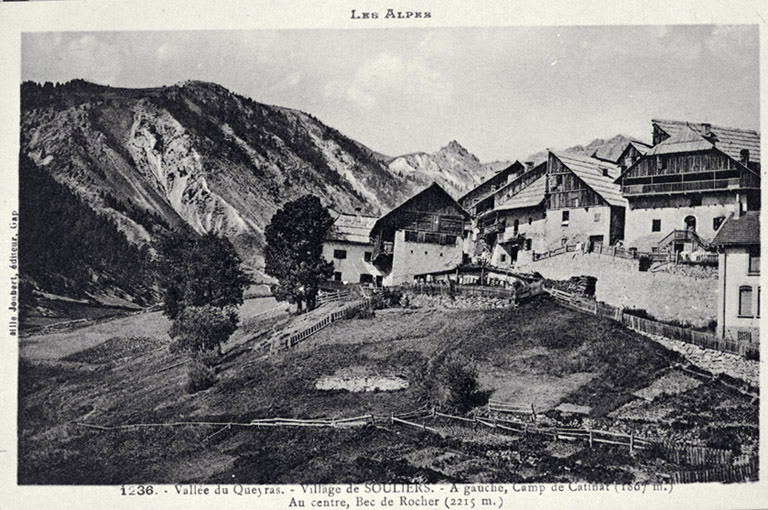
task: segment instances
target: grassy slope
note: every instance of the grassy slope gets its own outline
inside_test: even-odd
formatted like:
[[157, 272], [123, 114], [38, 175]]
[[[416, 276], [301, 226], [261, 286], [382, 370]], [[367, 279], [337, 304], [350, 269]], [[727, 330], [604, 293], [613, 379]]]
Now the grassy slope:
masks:
[[[167, 350], [163, 336], [133, 341], [133, 346], [112, 350], [101, 348], [69, 356], [63, 363], [44, 364], [22, 361], [20, 376], [20, 483], [29, 483], [222, 482], [247, 482], [446, 481], [511, 481], [531, 479], [627, 480], [635, 476], [629, 470], [644, 472], [645, 458], [630, 459], [622, 449], [574, 447], [566, 456], [544, 440], [517, 441], [484, 432], [465, 435], [464, 440], [439, 438], [400, 429], [367, 428], [354, 430], [259, 429], [232, 428], [206, 440], [217, 428], [166, 428], [108, 432], [79, 428], [74, 421], [106, 425], [187, 420], [244, 421], [269, 416], [306, 417], [350, 416], [368, 412], [382, 415], [415, 409], [420, 405], [416, 388], [390, 393], [321, 392], [313, 389], [317, 378], [351, 366], [368, 368], [373, 373], [393, 373], [416, 379], [426, 360], [438, 360], [448, 350], [461, 350], [476, 359], [487, 391], [506, 398], [532, 399], [548, 408], [562, 401], [592, 406], [594, 418], [607, 427], [611, 420], [604, 415], [630, 399], [629, 393], [643, 387], [664, 372], [677, 355], [609, 321], [565, 309], [545, 299], [514, 310], [485, 311], [435, 310], [379, 312], [376, 318], [342, 321], [324, 330], [293, 351], [264, 360], [242, 346], [231, 351], [219, 368], [219, 383], [209, 390], [189, 396], [184, 390], [184, 368], [159, 371], [177, 361]], [[706, 406], [723, 398], [713, 386], [704, 386], [677, 398], [682, 404], [679, 415], [689, 421], [703, 414], [696, 426], [700, 428], [717, 413]], [[730, 396], [732, 407], [747, 413], [746, 422], [757, 419], [745, 403]]]

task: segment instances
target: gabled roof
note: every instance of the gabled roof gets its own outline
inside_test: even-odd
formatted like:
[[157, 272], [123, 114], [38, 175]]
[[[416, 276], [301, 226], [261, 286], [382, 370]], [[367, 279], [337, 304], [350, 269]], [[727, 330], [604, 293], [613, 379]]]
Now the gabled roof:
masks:
[[634, 147], [640, 154], [645, 155], [652, 147], [652, 145], [644, 143], [642, 141], [631, 139], [628, 144]]
[[[711, 136], [707, 136], [714, 146], [735, 160], [739, 161], [741, 149], [749, 149], [750, 159], [754, 161], [760, 161], [760, 135], [757, 131], [744, 129], [726, 127], [713, 125], [708, 125]], [[686, 127], [701, 135], [706, 134], [706, 125], [702, 123], [693, 123], [682, 121], [652, 119], [652, 123], [672, 137]]]
[[349, 242], [354, 243], [367, 244], [371, 243], [370, 234], [372, 228], [377, 221], [376, 217], [340, 213], [331, 228], [328, 234], [327, 239], [331, 240]]
[[[614, 164], [592, 158], [564, 152], [551, 153], [556, 157], [589, 187], [598, 194], [612, 206], [621, 206], [623, 207], [627, 205], [626, 199], [622, 196], [620, 186], [614, 183], [614, 180], [620, 176], [620, 168]], [[604, 170], [608, 172], [604, 176]]]
[[[496, 173], [492, 176], [482, 182], [466, 193], [457, 200], [460, 203], [466, 198], [476, 192], [480, 188], [494, 181], [501, 181], [501, 186], [505, 185], [508, 175], [518, 172], [517, 168], [521, 168], [525, 171], [525, 167], [518, 159], [514, 163]], [[486, 193], [489, 195], [493, 193], [493, 190]]]
[[681, 127], [672, 135], [652, 148], [647, 154], [649, 156], [676, 153], [709, 150], [715, 147], [713, 143], [706, 139], [697, 131], [690, 126], [686, 125]]
[[438, 183], [433, 183], [398, 206], [390, 211], [385, 215], [377, 220], [371, 230], [371, 235], [382, 228], [393, 220], [396, 214], [402, 210], [408, 210], [408, 206], [418, 201], [421, 196], [428, 193], [433, 192], [446, 198], [455, 208], [460, 215], [465, 219], [470, 219], [471, 217], [450, 194], [448, 194]]
[[760, 211], [750, 211], [745, 213], [739, 218], [731, 216], [723, 223], [713, 241], [712, 244], [720, 246], [747, 245], [760, 245]]
[[498, 211], [512, 210], [538, 206], [544, 202], [546, 193], [546, 173], [538, 178], [533, 182], [513, 196], [506, 202], [495, 208]]

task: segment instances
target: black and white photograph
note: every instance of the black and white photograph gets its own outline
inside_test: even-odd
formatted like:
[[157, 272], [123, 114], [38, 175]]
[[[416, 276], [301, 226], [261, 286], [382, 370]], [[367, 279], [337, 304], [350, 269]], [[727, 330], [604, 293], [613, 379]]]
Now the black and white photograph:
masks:
[[[237, 22], [159, 27], [170, 14], [157, 6], [158, 20], [96, 24], [68, 18], [36, 30], [19, 3], [0, 8], [22, 19], [7, 58], [17, 57], [17, 69], [3, 81], [4, 163], [6, 243], [5, 364], [15, 432], [3, 438], [3, 476], [15, 493], [91, 489], [125, 504], [244, 505], [250, 508], [501, 508], [527, 505], [585, 507], [612, 501], [622, 507], [758, 508], [754, 495], [767, 495], [760, 476], [761, 35], [766, 8], [735, 21], [708, 16], [633, 23], [631, 14], [613, 23], [572, 22], [558, 10], [556, 21], [471, 23], [439, 22], [440, 4], [389, 5], [367, 2], [326, 9], [318, 26]], [[74, 10], [87, 12], [89, 2], [72, 1]]]

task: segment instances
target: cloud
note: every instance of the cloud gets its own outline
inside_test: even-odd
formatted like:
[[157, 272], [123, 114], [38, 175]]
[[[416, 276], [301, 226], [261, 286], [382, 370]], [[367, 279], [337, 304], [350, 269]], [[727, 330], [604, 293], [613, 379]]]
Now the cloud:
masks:
[[411, 105], [417, 104], [444, 107], [449, 103], [453, 93], [453, 87], [445, 76], [431, 65], [430, 58], [444, 55], [448, 48], [444, 41], [437, 40], [429, 33], [420, 43], [415, 54], [405, 58], [388, 52], [382, 52], [364, 61], [347, 85], [338, 80], [327, 83], [325, 87], [325, 97], [343, 98], [353, 103], [363, 110], [369, 110], [395, 101], [400, 104]]
[[171, 60], [177, 57], [179, 53], [178, 48], [170, 43], [165, 43], [158, 47], [156, 54], [159, 61], [164, 62]]
[[103, 84], [114, 84], [122, 71], [122, 56], [120, 50], [93, 34], [87, 34], [75, 38], [66, 45], [66, 50], [70, 64], [74, 68], [79, 70], [83, 78]]

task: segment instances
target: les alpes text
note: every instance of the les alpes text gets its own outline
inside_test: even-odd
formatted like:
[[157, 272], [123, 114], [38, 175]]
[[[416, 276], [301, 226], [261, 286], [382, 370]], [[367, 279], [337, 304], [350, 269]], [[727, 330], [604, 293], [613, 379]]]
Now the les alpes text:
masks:
[[382, 17], [385, 19], [406, 19], [427, 18], [431, 18], [431, 12], [417, 11], [396, 11], [393, 9], [387, 9], [385, 14], [381, 17], [379, 12], [360, 12], [355, 9], [351, 9], [351, 19], [378, 19]]

